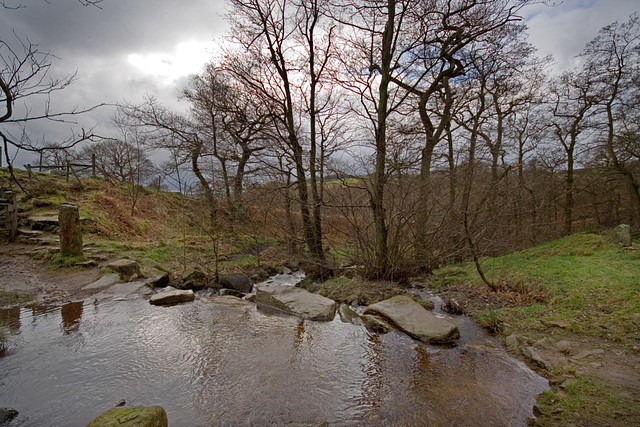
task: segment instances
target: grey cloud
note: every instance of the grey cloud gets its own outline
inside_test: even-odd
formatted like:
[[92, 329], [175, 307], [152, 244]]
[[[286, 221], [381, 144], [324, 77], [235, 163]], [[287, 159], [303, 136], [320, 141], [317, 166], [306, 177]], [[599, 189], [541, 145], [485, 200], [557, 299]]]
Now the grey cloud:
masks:
[[184, 2], [178, 2], [170, 0], [106, 0], [101, 3], [102, 9], [81, 6], [77, 0], [54, 0], [49, 3], [41, 2], [29, 2], [28, 7], [12, 11], [3, 11], [1, 20], [2, 26], [0, 32], [3, 36], [9, 28], [15, 28], [21, 34], [28, 34], [32, 41], [45, 45], [59, 55], [77, 54], [92, 55], [108, 55], [125, 50], [136, 50], [140, 51], [161, 50], [190, 35], [211, 39], [224, 28], [222, 15], [224, 8], [224, 0], [212, 1], [203, 0]]
[[[77, 81], [62, 92], [54, 94], [51, 100], [53, 111], [65, 111], [77, 107], [83, 108], [102, 103], [117, 103], [126, 99], [138, 103], [145, 93], [152, 93], [169, 105], [184, 109], [177, 99], [177, 89], [187, 81], [183, 78], [170, 85], [164, 85], [143, 74], [126, 61], [130, 53], [173, 52], [177, 44], [190, 39], [207, 42], [223, 33], [225, 26], [222, 15], [224, 11], [224, 0], [200, 0], [185, 2], [169, 0], [103, 0], [101, 9], [81, 6], [77, 0], [52, 0], [48, 3], [40, 0], [22, 0], [26, 8], [15, 10], [0, 10], [0, 40], [6, 41], [15, 47], [18, 43], [12, 33], [12, 29], [23, 39], [38, 44], [39, 49], [53, 54], [50, 76], [57, 77], [78, 72]], [[70, 125], [58, 125], [44, 121], [29, 123], [29, 132], [37, 139], [60, 141], [69, 135]], [[112, 108], [103, 108], [77, 118], [86, 129], [97, 125], [97, 131], [102, 134], [108, 131]], [[33, 112], [37, 113], [43, 111], [45, 99], [31, 99]]]
[[576, 57], [582, 50], [585, 44], [595, 37], [601, 28], [617, 20], [624, 21], [628, 19], [629, 15], [640, 8], [636, 0], [566, 0], [553, 7], [540, 4], [527, 10], [525, 16], [526, 22], [529, 27], [530, 41], [539, 48], [539, 55], [552, 54], [556, 61], [556, 71], [563, 71], [576, 65], [580, 62]]

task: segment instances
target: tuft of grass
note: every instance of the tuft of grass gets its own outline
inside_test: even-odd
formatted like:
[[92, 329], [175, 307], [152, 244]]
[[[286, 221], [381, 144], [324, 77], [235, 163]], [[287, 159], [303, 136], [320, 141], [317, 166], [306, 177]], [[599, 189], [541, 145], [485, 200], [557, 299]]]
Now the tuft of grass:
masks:
[[85, 261], [84, 255], [70, 256], [64, 256], [59, 252], [55, 252], [50, 254], [49, 259], [50, 265], [54, 267], [63, 269], [72, 268], [77, 268], [76, 265], [77, 263]]
[[242, 270], [243, 269], [254, 268], [257, 264], [257, 258], [253, 255], [247, 254], [229, 261], [227, 261], [220, 263], [220, 267], [226, 270], [233, 270], [238, 268]]
[[479, 313], [475, 316], [475, 320], [484, 328], [491, 332], [497, 334], [503, 332], [503, 324], [504, 322], [501, 315], [499, 311], [492, 308]]

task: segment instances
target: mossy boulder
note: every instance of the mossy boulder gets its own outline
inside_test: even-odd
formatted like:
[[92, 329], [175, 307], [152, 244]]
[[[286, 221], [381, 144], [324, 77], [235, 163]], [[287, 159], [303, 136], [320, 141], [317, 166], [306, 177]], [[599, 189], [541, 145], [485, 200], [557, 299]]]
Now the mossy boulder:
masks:
[[624, 247], [628, 247], [632, 245], [631, 232], [631, 227], [625, 224], [621, 224], [614, 229], [605, 234], [605, 242], [608, 243], [618, 245]]
[[196, 266], [197, 267], [188, 267], [182, 275], [181, 279], [179, 284], [177, 284], [180, 289], [185, 289], [200, 290], [205, 288], [207, 283], [207, 275], [200, 268]]
[[221, 274], [219, 277], [219, 282], [222, 287], [227, 289], [231, 289], [245, 294], [251, 292], [253, 287], [253, 282], [246, 274], [242, 273], [230, 273], [228, 274]]
[[109, 263], [106, 267], [111, 270], [119, 274], [122, 280], [126, 282], [130, 280], [134, 276], [141, 276], [140, 264], [134, 260], [126, 259], [121, 259]]
[[171, 280], [169, 273], [161, 270], [153, 269], [149, 273], [149, 277], [144, 281], [150, 286], [156, 288], [162, 288], [166, 287], [170, 284]]
[[4, 407], [0, 408], [0, 424], [8, 423], [10, 421], [14, 418], [19, 414], [18, 411], [12, 408], [7, 407]]
[[101, 414], [87, 425], [87, 427], [168, 427], [168, 420], [165, 410], [159, 406], [150, 406], [148, 407], [114, 408]]

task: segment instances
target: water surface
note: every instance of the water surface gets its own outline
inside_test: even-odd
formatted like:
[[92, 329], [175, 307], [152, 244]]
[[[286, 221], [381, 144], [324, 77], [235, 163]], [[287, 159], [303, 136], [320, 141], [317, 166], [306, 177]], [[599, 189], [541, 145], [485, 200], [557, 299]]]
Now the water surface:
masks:
[[123, 398], [130, 405], [161, 405], [166, 409], [171, 426], [281, 425], [291, 423], [326, 421], [333, 425], [410, 426], [519, 426], [531, 415], [536, 395], [548, 387], [546, 381], [496, 347], [466, 343], [483, 332], [469, 327], [463, 318], [453, 319], [461, 324], [462, 344], [452, 349], [421, 344], [400, 333], [380, 335], [367, 332], [363, 327], [343, 323], [337, 318], [331, 322], [303, 321], [294, 317], [263, 314], [250, 304], [240, 308], [197, 302], [171, 307], [152, 306], [143, 298], [135, 296], [128, 299], [74, 302], [54, 307], [36, 307], [0, 311], [0, 321], [9, 327], [9, 345], [0, 359], [0, 406], [11, 406], [21, 413], [10, 425], [83, 426]]

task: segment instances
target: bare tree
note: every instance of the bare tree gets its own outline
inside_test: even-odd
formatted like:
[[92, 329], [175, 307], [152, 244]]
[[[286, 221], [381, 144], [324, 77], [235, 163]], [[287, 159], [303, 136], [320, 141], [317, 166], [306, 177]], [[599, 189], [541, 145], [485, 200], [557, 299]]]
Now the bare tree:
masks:
[[219, 211], [219, 205], [209, 178], [203, 170], [202, 164], [211, 154], [208, 150], [206, 141], [201, 134], [197, 125], [187, 117], [170, 111], [159, 104], [153, 97], [149, 97], [146, 102], [140, 105], [133, 105], [127, 104], [119, 106], [123, 113], [138, 125], [146, 129], [147, 143], [153, 147], [179, 151], [184, 155], [183, 159], [188, 159], [191, 166], [191, 170], [196, 177], [200, 185], [209, 209], [211, 219], [215, 221]]
[[[283, 148], [289, 149], [295, 168], [295, 177], [305, 242], [313, 260], [319, 266], [318, 275], [325, 275], [325, 256], [322, 242], [320, 208], [316, 179], [316, 144], [315, 133], [316, 117], [311, 118], [313, 152], [310, 160], [312, 193], [310, 198], [303, 141], [300, 136], [301, 126], [299, 117], [301, 93], [300, 82], [302, 73], [300, 63], [307, 62], [314, 97], [323, 64], [316, 65], [315, 29], [320, 12], [320, 1], [305, 6], [286, 0], [231, 0], [232, 10], [231, 17], [234, 30], [232, 40], [241, 49], [243, 61], [229, 60], [229, 71], [247, 87], [260, 94], [262, 101], [275, 108], [276, 113], [271, 117], [277, 122], [275, 126], [276, 134], [284, 143]], [[300, 45], [295, 36], [301, 34], [306, 41], [306, 59], [296, 47]], [[313, 116], [317, 110], [314, 99], [308, 110]]]
[[[0, 40], [0, 122], [2, 126], [0, 133], [3, 143], [5, 157], [8, 167], [12, 168], [9, 152], [10, 145], [17, 149], [35, 152], [40, 150], [44, 142], [32, 139], [27, 127], [27, 123], [44, 120], [59, 123], [72, 124], [78, 126], [64, 141], [59, 141], [54, 145], [63, 150], [68, 149], [82, 142], [93, 138], [92, 132], [78, 125], [77, 116], [99, 107], [100, 105], [87, 108], [76, 108], [66, 111], [55, 111], [50, 104], [51, 95], [68, 87], [75, 79], [75, 73], [61, 78], [51, 78], [49, 74], [54, 57], [51, 52], [42, 49], [26, 37], [13, 32], [13, 40]], [[6, 1], [0, 2], [0, 9], [12, 10], [26, 7], [23, 3]], [[103, 0], [78, 0], [83, 6], [97, 6]], [[19, 101], [27, 105], [26, 109], [17, 112], [15, 105]], [[33, 113], [33, 103], [42, 103], [42, 111]]]
[[640, 19], [637, 14], [632, 14], [627, 22], [620, 23], [616, 22], [601, 29], [597, 36], [586, 45], [581, 55], [587, 64], [594, 69], [595, 81], [593, 89], [594, 95], [598, 97], [601, 110], [598, 115], [602, 116], [602, 137], [605, 142], [605, 149], [612, 169], [625, 179], [633, 208], [632, 218], [636, 226], [640, 224], [640, 175], [633, 169], [638, 160], [636, 144], [638, 126], [636, 108], [640, 95]]
[[393, 90], [392, 78], [400, 64], [403, 53], [408, 51], [414, 42], [404, 45], [408, 40], [401, 37], [405, 28], [406, 19], [412, 7], [416, 6], [417, 2], [412, 0], [401, 0], [357, 1], [337, 2], [332, 13], [333, 18], [345, 27], [341, 38], [344, 48], [341, 56], [342, 64], [341, 71], [334, 74], [343, 88], [351, 92], [361, 105], [356, 110], [359, 116], [369, 124], [373, 150], [371, 186], [367, 188], [373, 224], [373, 235], [371, 241], [360, 239], [360, 252], [372, 254], [366, 263], [365, 274], [373, 278], [388, 278], [399, 277], [406, 273], [401, 266], [402, 262], [396, 242], [390, 242], [390, 234], [386, 195], [388, 176], [387, 164], [388, 134], [389, 119], [400, 106], [405, 98]]
[[595, 85], [593, 69], [589, 63], [584, 70], [565, 72], [562, 76], [556, 79], [552, 87], [554, 122], [553, 120], [554, 134], [564, 150], [566, 165], [565, 193], [564, 210], [564, 233], [568, 235], [572, 233], [573, 227], [573, 215], [575, 184], [575, 165], [579, 140], [582, 133], [593, 125], [588, 122], [589, 117], [598, 101], [593, 91]]
[[[263, 109], [251, 94], [212, 63], [207, 65], [202, 73], [191, 77], [189, 87], [183, 90], [183, 96], [193, 104], [191, 110], [194, 120], [209, 142], [213, 156], [217, 159], [220, 165], [225, 189], [225, 194], [230, 210], [237, 212], [241, 206], [245, 180], [253, 155], [265, 148], [265, 129], [268, 125], [272, 113]], [[235, 174], [231, 174], [227, 168], [235, 163]]]

